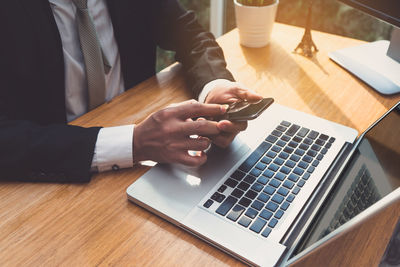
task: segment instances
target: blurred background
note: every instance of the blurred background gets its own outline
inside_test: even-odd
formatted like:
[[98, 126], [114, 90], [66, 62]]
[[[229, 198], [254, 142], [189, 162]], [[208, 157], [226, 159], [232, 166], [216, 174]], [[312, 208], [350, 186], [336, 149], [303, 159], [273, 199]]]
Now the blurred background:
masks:
[[[314, 0], [312, 12], [312, 30], [316, 30], [340, 35], [368, 41], [372, 41], [384, 39], [389, 40], [392, 26], [366, 14], [341, 3], [336, 0]], [[235, 22], [234, 5], [233, 0], [201, 0], [197, 1], [189, 0], [178, 0], [186, 9], [194, 11], [197, 15], [199, 22], [205, 29], [215, 31], [214, 29], [210, 29], [210, 19], [215, 19], [222, 20], [220, 34], [226, 33], [236, 27]], [[280, 0], [276, 20], [278, 22], [298, 26], [304, 28], [307, 14], [309, 0]], [[174, 53], [158, 49], [157, 72], [174, 62]], [[214, 10], [220, 8], [219, 13]]]

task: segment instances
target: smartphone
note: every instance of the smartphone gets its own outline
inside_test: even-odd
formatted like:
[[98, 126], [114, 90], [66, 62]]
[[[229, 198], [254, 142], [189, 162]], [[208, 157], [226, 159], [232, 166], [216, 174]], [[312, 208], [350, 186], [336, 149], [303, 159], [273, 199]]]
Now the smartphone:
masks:
[[274, 98], [263, 98], [263, 99], [255, 103], [250, 103], [246, 101], [241, 101], [235, 102], [229, 105], [229, 107], [223, 119], [234, 121], [244, 121], [251, 120], [256, 118], [274, 102]]

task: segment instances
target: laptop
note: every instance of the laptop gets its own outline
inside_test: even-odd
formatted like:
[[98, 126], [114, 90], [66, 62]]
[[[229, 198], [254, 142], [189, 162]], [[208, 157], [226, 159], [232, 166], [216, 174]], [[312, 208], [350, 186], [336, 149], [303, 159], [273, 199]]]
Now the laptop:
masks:
[[258, 118], [249, 122], [247, 130], [239, 134], [227, 149], [213, 147], [209, 150], [207, 163], [199, 168], [191, 168], [180, 165], [157, 164], [126, 189], [128, 199], [244, 262], [251, 265], [266, 266], [288, 265], [339, 234], [345, 233], [348, 228], [362, 223], [370, 216], [396, 201], [400, 201], [400, 101], [358, 138], [354, 129], [274, 103]]

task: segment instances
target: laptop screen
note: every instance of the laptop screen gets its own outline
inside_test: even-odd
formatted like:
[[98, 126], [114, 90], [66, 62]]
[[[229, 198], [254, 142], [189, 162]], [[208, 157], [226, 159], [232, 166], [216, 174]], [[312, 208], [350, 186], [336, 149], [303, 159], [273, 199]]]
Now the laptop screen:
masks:
[[295, 255], [338, 228], [342, 225], [379, 200], [400, 186], [400, 103], [394, 109], [364, 135], [347, 165], [338, 180], [328, 199], [314, 220], [312, 227], [302, 241], [300, 246], [295, 253]]

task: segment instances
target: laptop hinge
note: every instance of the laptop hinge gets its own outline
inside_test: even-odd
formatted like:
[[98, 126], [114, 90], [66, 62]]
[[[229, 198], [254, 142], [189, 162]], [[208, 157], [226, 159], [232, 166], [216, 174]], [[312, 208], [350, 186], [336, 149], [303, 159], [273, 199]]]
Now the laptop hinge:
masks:
[[343, 164], [350, 155], [350, 153], [354, 145], [350, 143], [346, 142], [340, 151], [338, 155], [330, 166], [318, 185], [303, 208], [298, 215], [289, 229], [283, 237], [280, 242], [282, 244], [290, 248], [294, 243], [294, 242], [302, 231], [304, 229], [310, 225], [311, 220], [309, 220], [310, 216], [315, 210], [317, 206], [320, 202], [325, 193], [330, 186], [335, 177]]

